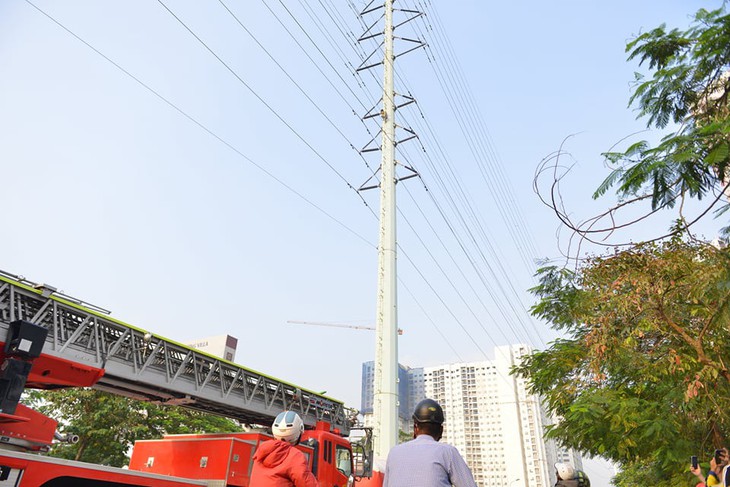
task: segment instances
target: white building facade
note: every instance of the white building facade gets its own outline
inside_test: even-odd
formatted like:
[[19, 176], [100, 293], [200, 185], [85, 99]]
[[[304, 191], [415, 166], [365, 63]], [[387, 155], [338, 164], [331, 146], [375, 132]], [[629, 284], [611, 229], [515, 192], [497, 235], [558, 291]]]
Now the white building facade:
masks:
[[237, 338], [227, 335], [217, 335], [203, 338], [188, 342], [186, 345], [223, 359], [230, 362], [234, 362], [237, 348]]
[[509, 374], [511, 367], [518, 364], [522, 356], [530, 353], [531, 349], [523, 344], [495, 348], [495, 360], [469, 363], [460, 363], [424, 368], [425, 395], [434, 399], [442, 405], [446, 419], [443, 441], [453, 445], [458, 449], [472, 470], [477, 484], [481, 487], [549, 487], [555, 484], [554, 463], [570, 456], [574, 465], [579, 456], [558, 450], [553, 441], [544, 441], [543, 435], [548, 419], [538, 397], [527, 392], [525, 381]]
[[[495, 348], [495, 360], [466, 363], [459, 363], [412, 369], [401, 364], [399, 376], [399, 414], [402, 431], [409, 432], [412, 426], [406, 422], [418, 402], [427, 397], [435, 400], [443, 407], [446, 420], [442, 441], [456, 447], [471, 469], [478, 487], [552, 487], [556, 481], [554, 463], [559, 462], [571, 463], [577, 469], [583, 469], [580, 455], [574, 451], [557, 448], [555, 442], [543, 440], [545, 427], [554, 422], [548, 417], [539, 397], [528, 393], [526, 381], [510, 374], [511, 368], [520, 363], [521, 358], [532, 351], [527, 345], [509, 345]], [[373, 362], [363, 364], [362, 408], [366, 423], [371, 412]]]

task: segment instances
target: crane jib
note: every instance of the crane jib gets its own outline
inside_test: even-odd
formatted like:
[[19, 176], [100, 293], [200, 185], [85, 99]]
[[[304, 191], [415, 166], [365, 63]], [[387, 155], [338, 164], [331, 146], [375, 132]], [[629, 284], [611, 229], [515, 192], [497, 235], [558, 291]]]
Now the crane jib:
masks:
[[[306, 425], [313, 426], [319, 421], [326, 421], [346, 436], [350, 428], [347, 411], [342, 402], [260, 373], [127, 324], [106, 315], [103, 310], [75, 302], [60, 295], [50, 286], [36, 285], [0, 272], [0, 341], [5, 341], [10, 323], [17, 320], [26, 320], [44, 327], [48, 332], [41, 359], [54, 360], [88, 369], [93, 378], [95, 388], [138, 399], [178, 405], [235, 419], [250, 424], [268, 424], [283, 409], [293, 410], [300, 414]], [[33, 375], [32, 371], [27, 385], [33, 386]], [[49, 384], [55, 377], [48, 377]]]

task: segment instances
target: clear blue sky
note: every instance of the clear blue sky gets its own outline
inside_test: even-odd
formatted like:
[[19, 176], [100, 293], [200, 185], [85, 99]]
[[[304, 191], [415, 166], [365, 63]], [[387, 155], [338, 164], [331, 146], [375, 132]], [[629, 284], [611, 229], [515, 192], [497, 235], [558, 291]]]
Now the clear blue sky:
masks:
[[[238, 363], [359, 405], [360, 363], [373, 358], [374, 342], [371, 332], [288, 325], [287, 320], [333, 321], [367, 325], [374, 322], [377, 252], [377, 192], [364, 193], [365, 204], [347, 183], [357, 187], [371, 175], [364, 161], [350, 146], [363, 147], [378, 128], [356, 118], [377, 102], [380, 71], [353, 76], [363, 51], [351, 46], [349, 34], [363, 31], [352, 9], [364, 7], [362, 0], [310, 0], [225, 3], [301, 88], [297, 88], [219, 2], [164, 1], [237, 74], [238, 80], [158, 2], [33, 1], [67, 28], [249, 158], [245, 158], [203, 130], [23, 0], [3, 0], [0, 5], [0, 204], [3, 208], [0, 269], [57, 286], [65, 292], [113, 311], [115, 317], [179, 341], [225, 332], [239, 337]], [[414, 366], [486, 358], [496, 345], [526, 340], [539, 348], [555, 336], [548, 327], [527, 317], [533, 258], [558, 258], [557, 221], [532, 192], [534, 168], [570, 134], [579, 133], [568, 146], [578, 164], [566, 194], [576, 209], [587, 213], [608, 203], [589, 204], [589, 195], [605, 174], [599, 153], [643, 126], [627, 106], [635, 63], [626, 63], [625, 44], [634, 35], [663, 23], [684, 28], [698, 7], [716, 8], [720, 1], [510, 2], [407, 0], [401, 6], [426, 9], [429, 16], [401, 28], [403, 38], [424, 35], [431, 48], [398, 58], [398, 91], [415, 95], [425, 116], [411, 106], [402, 110], [400, 123], [418, 129], [425, 149], [410, 141], [402, 158], [420, 171], [433, 199], [416, 178], [399, 184], [399, 243], [415, 266], [401, 253], [398, 270], [405, 288], [400, 289], [401, 362]], [[449, 98], [473, 125], [467, 125], [487, 178], [482, 173], [449, 104]], [[468, 208], [457, 191], [439, 189], [455, 173], [468, 199]], [[448, 49], [452, 49], [462, 71], [458, 77]], [[371, 167], [378, 166], [378, 153], [365, 157]], [[476, 111], [489, 131], [477, 130]], [[252, 161], [287, 185], [290, 190], [256, 167]], [[440, 215], [434, 200], [446, 211], [449, 225]], [[459, 210], [450, 210], [449, 193]], [[296, 45], [279, 19], [303, 47]]]

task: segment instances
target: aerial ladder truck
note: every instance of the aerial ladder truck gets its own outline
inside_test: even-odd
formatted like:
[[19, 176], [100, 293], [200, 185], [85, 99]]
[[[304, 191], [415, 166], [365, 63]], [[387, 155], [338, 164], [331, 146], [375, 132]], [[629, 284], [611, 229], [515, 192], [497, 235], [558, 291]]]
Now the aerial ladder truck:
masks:
[[367, 442], [352, 444], [346, 438], [354, 424], [354, 415], [340, 401], [299, 387], [167, 339], [112, 318], [107, 311], [65, 295], [51, 286], [33, 283], [19, 276], [0, 271], [0, 487], [126, 487], [139, 486], [172, 487], [195, 486], [220, 487], [248, 487], [253, 455], [259, 443], [272, 439], [264, 432], [164, 436], [161, 440], [140, 441], [135, 443], [128, 470], [42, 456], [54, 441], [76, 441], [74, 435], [57, 433], [57, 422], [21, 404], [20, 399], [25, 388], [49, 389], [71, 387], [90, 387], [140, 400], [180, 406], [228, 417], [247, 424], [268, 425], [281, 410], [293, 410], [301, 416], [306, 426], [300, 445], [321, 485], [329, 487], [352, 486], [357, 480], [373, 486], [369, 473], [372, 455]]

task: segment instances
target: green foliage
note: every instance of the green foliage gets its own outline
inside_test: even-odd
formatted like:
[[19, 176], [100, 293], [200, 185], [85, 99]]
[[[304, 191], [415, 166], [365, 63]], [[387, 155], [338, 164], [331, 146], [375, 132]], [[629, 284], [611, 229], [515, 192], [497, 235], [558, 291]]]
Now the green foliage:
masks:
[[[657, 478], [661, 478], [664, 474], [654, 465], [650, 462], [646, 463], [637, 462], [626, 466], [617, 474], [613, 481], [614, 485], [620, 486], [633, 487], [643, 485], [661, 485], [664, 487], [688, 487], [697, 484], [697, 479], [693, 474], [689, 473], [688, 466], [689, 458], [683, 462], [686, 467], [684, 472], [676, 473], [657, 484]], [[708, 466], [704, 464], [703, 469], [704, 474], [708, 471]]]
[[409, 441], [413, 439], [413, 432], [407, 432], [399, 429], [398, 436], [398, 444], [403, 443]]
[[526, 378], [532, 392], [543, 395], [549, 408], [561, 420], [546, 433], [564, 445], [620, 463], [623, 472], [613, 481], [618, 486], [650, 485], [662, 487], [694, 485], [687, 463], [690, 454], [708, 458], [714, 449], [727, 446], [730, 433], [730, 374], [727, 365], [730, 348], [730, 252], [693, 240], [683, 240], [689, 224], [681, 213], [685, 199], [708, 200], [698, 219], [713, 207], [716, 218], [729, 209], [725, 194], [730, 178], [730, 17], [723, 8], [711, 11], [699, 10], [688, 30], [668, 30], [664, 24], [633, 39], [626, 47], [628, 57], [646, 68], [646, 74], [636, 73], [631, 103], [650, 128], [664, 131], [664, 136], [656, 145], [640, 140], [621, 152], [604, 153], [613, 170], [592, 195], [597, 199], [613, 189], [621, 202], [605, 214], [614, 217], [614, 211], [650, 199], [652, 211], [679, 206], [680, 215], [671, 231], [672, 239], [661, 243], [634, 245], [625, 250], [584, 260], [574, 271], [551, 266], [539, 270], [540, 284], [531, 290], [539, 299], [532, 312], [566, 334], [547, 349], [532, 354], [512, 372]]
[[[730, 398], [730, 373], [726, 365], [730, 341], [730, 251], [676, 237], [664, 243], [639, 245], [625, 251], [589, 259], [574, 271], [550, 267], [539, 271], [540, 284], [531, 291], [540, 299], [532, 313], [563, 330], [568, 337], [552, 343], [549, 349], [533, 353], [513, 372], [527, 379], [531, 391], [545, 398], [548, 409], [562, 419], [546, 433], [566, 446], [613, 460], [626, 467], [639, 466], [651, 473], [651, 486], [688, 485], [687, 460], [691, 454], [709, 457], [714, 448], [726, 446], [730, 430], [730, 418], [726, 413]], [[641, 485], [630, 477], [624, 485]]]
[[202, 433], [240, 431], [236, 423], [228, 419], [179, 407], [158, 405], [147, 402], [142, 402], [90, 389], [67, 389], [52, 391], [33, 391], [28, 394], [25, 401], [27, 405], [58, 421], [60, 431], [78, 435], [80, 439], [77, 444], [55, 444], [49, 453], [51, 456], [119, 467], [126, 465], [129, 460], [127, 456], [133, 443], [138, 440], [159, 438], [164, 434]]
[[712, 11], [700, 10], [695, 15], [693, 25], [685, 31], [675, 29], [668, 32], [664, 25], [643, 34], [627, 44], [628, 60], [637, 59], [640, 65], [647, 65], [651, 74], [648, 78], [638, 72], [630, 104], [638, 108], [639, 117], [647, 117], [647, 126], [665, 130], [672, 122], [677, 128], [667, 135], [654, 147], [643, 141], [634, 144], [623, 152], [612, 152], [603, 154], [615, 168], [594, 194], [594, 199], [601, 196], [614, 186], [620, 199], [647, 193], [651, 195], [652, 210], [665, 207], [672, 208], [681, 197], [687, 196], [699, 199], [709, 195], [716, 196], [718, 188], [725, 185], [730, 159], [730, 109], [728, 102], [730, 87], [730, 15], [726, 15], [724, 8]]

